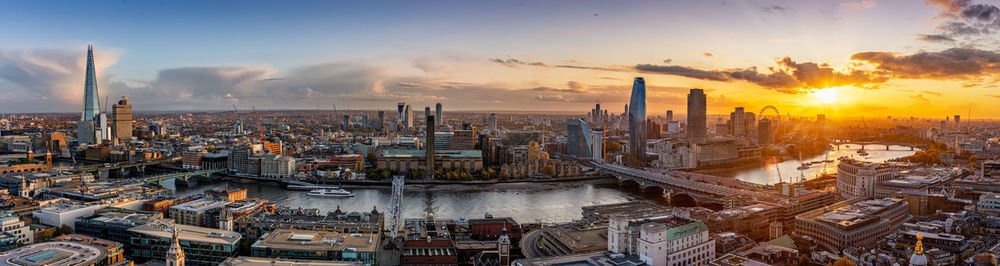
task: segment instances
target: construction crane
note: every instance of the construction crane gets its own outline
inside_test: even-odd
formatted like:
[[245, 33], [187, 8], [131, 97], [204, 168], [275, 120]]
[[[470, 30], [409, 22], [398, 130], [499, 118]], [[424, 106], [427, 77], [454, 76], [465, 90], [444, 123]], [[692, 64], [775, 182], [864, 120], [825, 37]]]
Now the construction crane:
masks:
[[263, 131], [259, 115], [256, 110], [255, 106], [253, 106], [253, 109], [256, 120], [258, 126], [260, 142], [263, 143], [264, 143]]

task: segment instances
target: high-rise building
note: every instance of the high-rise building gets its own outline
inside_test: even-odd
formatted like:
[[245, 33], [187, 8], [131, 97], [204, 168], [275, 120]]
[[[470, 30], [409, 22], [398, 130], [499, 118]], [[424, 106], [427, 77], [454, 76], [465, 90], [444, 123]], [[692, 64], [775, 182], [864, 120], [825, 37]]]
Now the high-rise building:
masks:
[[767, 118], [763, 118], [758, 121], [758, 143], [763, 146], [769, 144], [773, 142], [773, 136], [772, 129], [771, 120]]
[[380, 130], [379, 131], [383, 130], [384, 122], [384, 112], [383, 110], [379, 110], [378, 112], [376, 125], [375, 126], [376, 130]]
[[404, 116], [403, 121], [404, 127], [408, 129], [413, 127], [413, 115], [409, 105], [404, 106]]
[[892, 164], [871, 162], [853, 159], [843, 158], [839, 160], [837, 167], [837, 191], [843, 199], [864, 198], [875, 197], [875, 184], [890, 180], [896, 177], [898, 173], [898, 169]]
[[443, 107], [441, 103], [436, 103], [435, 108], [435, 122], [436, 122], [435, 126], [439, 126], [443, 123], [444, 119], [442, 115]]
[[427, 110], [428, 115], [426, 117], [426, 139], [425, 148], [426, 152], [425, 158], [426, 164], [425, 169], [428, 177], [433, 177], [435, 170], [435, 118], [433, 115], [429, 115], [429, 106]]
[[399, 102], [397, 104], [398, 109], [397, 113], [397, 126], [405, 125], [404, 119], [405, 119], [404, 113], [405, 109], [405, 103]]
[[645, 157], [646, 127], [646, 97], [645, 82], [642, 77], [635, 77], [629, 105], [628, 113], [629, 133], [629, 149], [633, 156], [641, 163], [643, 162]]
[[699, 143], [704, 143], [707, 130], [707, 120], [706, 97], [702, 89], [691, 89], [687, 99], [687, 133], [688, 137], [692, 142]]
[[98, 132], [102, 127], [100, 123], [99, 111], [100, 111], [98, 90], [96, 76], [96, 70], [95, 66], [92, 46], [88, 46], [88, 50], [86, 66], [85, 89], [81, 119], [78, 123], [78, 132], [77, 139], [80, 144], [99, 144], [104, 135], [102, 132]]
[[430, 107], [425, 107], [425, 112], [424, 117], [426, 118], [430, 116], [431, 116], [431, 112]]
[[960, 123], [960, 115], [954, 115], [954, 123], [957, 125], [961, 124]]
[[121, 100], [116, 104], [112, 106], [113, 112], [112, 118], [113, 138], [122, 139], [132, 139], [132, 107], [128, 101], [128, 97], [123, 96]]
[[491, 113], [489, 116], [489, 125], [491, 132], [489, 133], [494, 134], [495, 134], [497, 130], [496, 119], [496, 115], [495, 113]]
[[[744, 107], [736, 107], [734, 112], [731, 113], [729, 122], [730, 122], [729, 130], [730, 130], [729, 134], [736, 136], [746, 136], [746, 128], [744, 116]], [[720, 134], [723, 132], [718, 132], [716, 133]]]
[[671, 110], [667, 110], [666, 113], [666, 121], [669, 122], [669, 121], [673, 121], [673, 111]]
[[567, 154], [574, 157], [581, 158], [585, 158], [592, 157], [590, 127], [583, 120], [573, 118], [567, 120]]
[[592, 159], [598, 162], [603, 162], [604, 150], [604, 132], [600, 128], [596, 130], [592, 130], [590, 138], [591, 145]]

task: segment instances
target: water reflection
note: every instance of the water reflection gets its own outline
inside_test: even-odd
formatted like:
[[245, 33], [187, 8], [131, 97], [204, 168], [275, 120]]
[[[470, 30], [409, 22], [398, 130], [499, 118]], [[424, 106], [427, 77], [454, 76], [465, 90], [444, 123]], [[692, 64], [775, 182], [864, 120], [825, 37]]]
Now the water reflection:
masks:
[[[781, 181], [797, 181], [801, 178], [810, 179], [817, 177], [824, 172], [832, 174], [836, 173], [836, 164], [840, 157], [850, 157], [876, 162], [883, 162], [890, 159], [908, 156], [916, 152], [908, 147], [892, 145], [888, 146], [888, 151], [885, 145], [865, 145], [868, 156], [863, 156], [856, 153], [862, 146], [853, 144], [841, 145], [839, 150], [833, 149], [827, 151], [827, 153], [811, 157], [803, 157], [801, 161], [797, 160], [790, 160], [775, 164], [773, 160], [767, 160], [763, 166], [750, 168], [713, 172], [711, 174], [719, 176], [728, 177], [759, 184], [773, 184], [779, 182], [779, 172]], [[802, 161], [808, 162], [820, 162], [801, 170], [796, 168], [801, 167]], [[829, 163], [822, 163], [827, 159], [834, 161]]]

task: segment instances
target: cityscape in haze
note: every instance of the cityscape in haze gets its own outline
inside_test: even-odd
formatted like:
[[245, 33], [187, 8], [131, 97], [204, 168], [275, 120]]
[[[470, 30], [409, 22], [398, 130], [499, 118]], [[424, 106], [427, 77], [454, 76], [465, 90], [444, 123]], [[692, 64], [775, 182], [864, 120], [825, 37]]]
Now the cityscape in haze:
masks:
[[824, 1], [730, 0], [695, 1], [299, 1], [8, 1], [0, 9], [0, 45], [0, 265], [519, 265], [697, 265], [730, 266], [785, 265], [998, 265], [1000, 247], [1000, 2], [980, 0], [834, 0]]

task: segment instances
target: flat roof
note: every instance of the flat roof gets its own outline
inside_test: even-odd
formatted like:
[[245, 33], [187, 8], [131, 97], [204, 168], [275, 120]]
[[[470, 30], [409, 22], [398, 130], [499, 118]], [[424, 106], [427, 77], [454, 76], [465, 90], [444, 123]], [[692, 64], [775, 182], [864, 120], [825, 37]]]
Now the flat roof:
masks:
[[252, 246], [257, 247], [287, 250], [336, 251], [375, 252], [378, 240], [378, 236], [373, 234], [357, 233], [353, 234], [325, 231], [301, 230], [287, 229], [278, 229], [265, 235]]
[[187, 241], [228, 245], [235, 245], [242, 237], [238, 232], [231, 231], [177, 224], [169, 224], [165, 222], [155, 222], [131, 228], [129, 231], [155, 236], [161, 238], [172, 238], [172, 231], [171, 226], [174, 226], [178, 231], [178, 238], [183, 241]]
[[896, 203], [902, 201], [902, 199], [890, 198], [884, 199], [874, 199], [861, 201], [839, 207], [830, 211], [821, 214], [815, 217], [815, 219], [840, 225], [841, 226], [850, 226], [861, 222], [868, 219], [878, 218], [873, 215]]
[[[465, 158], [482, 158], [482, 151], [478, 150], [435, 150], [435, 156], [440, 157]], [[381, 157], [401, 158], [420, 157], [424, 157], [426, 153], [426, 150], [384, 150]]]
[[24, 265], [29, 266], [40, 265], [87, 265], [96, 263], [102, 260], [106, 255], [103, 249], [95, 246], [77, 243], [62, 241], [53, 241], [51, 242], [37, 243], [12, 250], [0, 253], [0, 261], [6, 265]]
[[300, 260], [276, 258], [248, 257], [246, 256], [241, 256], [237, 257], [228, 258], [219, 265], [240, 266], [346, 266], [363, 265], [365, 264], [354, 262], [324, 261], [314, 260]]
[[170, 207], [170, 209], [179, 209], [185, 211], [202, 211], [210, 209], [223, 207], [228, 204], [228, 201], [217, 200], [208, 198], [202, 198], [196, 200], [173, 206]]

